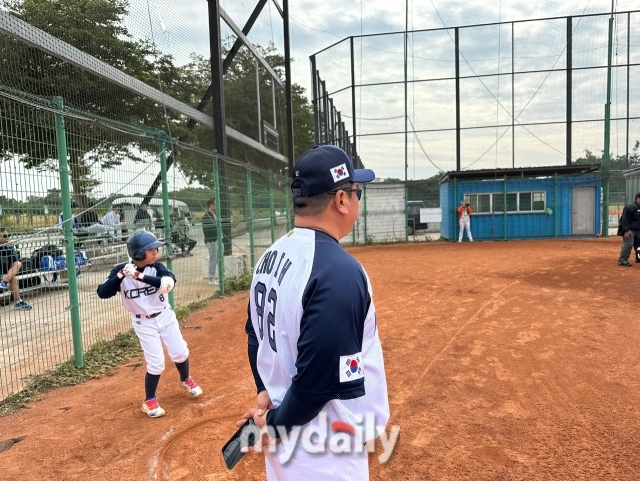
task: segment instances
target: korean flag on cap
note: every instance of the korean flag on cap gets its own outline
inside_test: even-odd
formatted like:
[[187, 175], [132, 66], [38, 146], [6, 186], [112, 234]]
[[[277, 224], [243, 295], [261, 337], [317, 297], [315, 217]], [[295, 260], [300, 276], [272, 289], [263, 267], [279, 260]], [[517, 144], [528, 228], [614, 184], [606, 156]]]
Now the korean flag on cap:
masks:
[[349, 177], [349, 172], [345, 163], [342, 164], [331, 169], [331, 173], [333, 177], [334, 181], [334, 183], [340, 181], [344, 180]]

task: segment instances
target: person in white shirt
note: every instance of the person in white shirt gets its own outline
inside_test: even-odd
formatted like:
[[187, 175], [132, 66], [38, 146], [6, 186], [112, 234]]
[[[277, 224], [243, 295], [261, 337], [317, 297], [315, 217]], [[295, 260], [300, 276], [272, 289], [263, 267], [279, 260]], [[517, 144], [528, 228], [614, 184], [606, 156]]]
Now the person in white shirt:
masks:
[[121, 222], [120, 215], [120, 206], [113, 206], [111, 211], [110, 211], [101, 218], [100, 222], [105, 228], [109, 234], [114, 235], [122, 235], [122, 227], [126, 224], [123, 222]]
[[467, 237], [471, 243], [473, 239], [470, 228], [470, 215], [472, 212], [470, 205], [464, 200], [462, 200], [460, 205], [457, 210], [459, 217], [459, 238], [458, 242], [462, 242], [464, 232], [466, 229]]

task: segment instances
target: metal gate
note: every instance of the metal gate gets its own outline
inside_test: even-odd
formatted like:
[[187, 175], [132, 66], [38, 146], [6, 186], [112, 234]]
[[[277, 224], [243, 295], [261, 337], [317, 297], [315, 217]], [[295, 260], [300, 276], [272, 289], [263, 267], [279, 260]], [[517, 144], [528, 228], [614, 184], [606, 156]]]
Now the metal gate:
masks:
[[572, 234], [595, 234], [595, 187], [574, 187], [572, 190]]

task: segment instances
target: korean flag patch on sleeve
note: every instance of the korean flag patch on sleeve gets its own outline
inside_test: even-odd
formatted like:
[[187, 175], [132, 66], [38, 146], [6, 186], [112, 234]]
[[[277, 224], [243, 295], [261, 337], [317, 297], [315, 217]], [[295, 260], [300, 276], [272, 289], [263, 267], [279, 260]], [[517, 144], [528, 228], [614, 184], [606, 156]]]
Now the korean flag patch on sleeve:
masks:
[[352, 381], [364, 378], [364, 367], [361, 352], [347, 356], [340, 356], [339, 368], [340, 383]]

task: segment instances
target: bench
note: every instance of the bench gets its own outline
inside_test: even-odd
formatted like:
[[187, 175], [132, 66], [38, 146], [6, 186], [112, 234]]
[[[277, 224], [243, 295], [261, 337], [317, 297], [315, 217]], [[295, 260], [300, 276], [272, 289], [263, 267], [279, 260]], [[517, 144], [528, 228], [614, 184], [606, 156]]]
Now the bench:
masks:
[[[64, 263], [60, 261], [56, 264], [53, 260], [53, 255], [36, 256], [35, 252], [40, 248], [48, 245], [62, 251], [62, 246], [56, 245], [56, 241], [62, 241], [61, 237], [48, 235], [44, 238], [37, 239], [26, 235], [22, 241], [18, 238], [16, 242], [16, 248], [20, 254], [20, 261], [23, 265], [17, 276], [21, 295], [35, 291], [42, 291], [51, 289], [64, 288], [68, 287], [68, 269], [65, 255], [57, 257], [64, 257]], [[76, 251], [77, 258], [73, 261], [76, 277], [92, 265], [86, 254], [82, 251]], [[11, 300], [11, 291], [0, 292], [0, 305], [5, 305]], [[36, 266], [35, 259], [40, 259], [40, 264]]]

